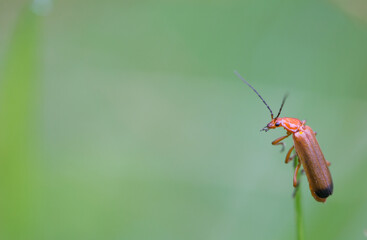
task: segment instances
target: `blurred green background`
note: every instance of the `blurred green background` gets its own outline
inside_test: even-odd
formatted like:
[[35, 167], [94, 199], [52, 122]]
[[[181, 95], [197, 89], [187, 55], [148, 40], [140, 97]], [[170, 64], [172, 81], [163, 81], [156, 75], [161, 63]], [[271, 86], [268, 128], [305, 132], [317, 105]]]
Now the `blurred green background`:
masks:
[[[293, 167], [284, 163], [286, 152], [279, 153], [280, 148], [271, 146], [271, 141], [285, 133], [279, 129], [266, 133], [258, 131], [270, 120], [269, 112], [256, 95], [232, 73], [236, 69], [258, 90], [276, 113], [284, 94], [290, 92], [282, 116], [304, 119], [318, 134], [318, 140], [326, 158], [332, 163], [331, 170], [334, 182], [334, 193], [325, 204], [318, 203], [311, 196], [306, 178], [301, 178], [301, 187], [306, 239], [366, 239], [367, 223], [367, 129], [367, 3], [359, 0], [301, 1], [280, 0], [214, 1], [94, 1], [16, 1], [0, 0], [0, 239], [12, 239], [127, 239], [211, 240], [234, 239], [295, 239], [295, 223], [292, 180]], [[291, 139], [287, 139], [287, 148], [291, 146]]]

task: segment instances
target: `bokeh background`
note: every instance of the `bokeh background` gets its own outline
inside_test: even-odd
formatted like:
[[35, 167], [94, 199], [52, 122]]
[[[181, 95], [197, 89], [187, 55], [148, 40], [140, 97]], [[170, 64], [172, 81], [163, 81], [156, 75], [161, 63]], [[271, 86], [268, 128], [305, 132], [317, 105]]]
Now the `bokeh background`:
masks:
[[[282, 116], [305, 119], [318, 134], [318, 139], [325, 156], [330, 162], [335, 187], [334, 193], [325, 204], [317, 203], [309, 192], [306, 177], [301, 178], [302, 201], [306, 239], [366, 239], [367, 223], [367, 110], [367, 2], [358, 0], [267, 1], [263, 0], [229, 1], [156, 1], [108, 0], [18, 1], [0, 0], [0, 239], [77, 240], [85, 239], [168, 240], [290, 239], [295, 239], [295, 219], [292, 182], [293, 166], [284, 164], [285, 153], [279, 153], [280, 148], [270, 145], [271, 141], [285, 133], [279, 129], [266, 133], [258, 131], [270, 120], [269, 112], [255, 94], [232, 73], [237, 69], [263, 96], [276, 113], [284, 94], [290, 92]], [[291, 147], [291, 139], [287, 139], [287, 147]]]

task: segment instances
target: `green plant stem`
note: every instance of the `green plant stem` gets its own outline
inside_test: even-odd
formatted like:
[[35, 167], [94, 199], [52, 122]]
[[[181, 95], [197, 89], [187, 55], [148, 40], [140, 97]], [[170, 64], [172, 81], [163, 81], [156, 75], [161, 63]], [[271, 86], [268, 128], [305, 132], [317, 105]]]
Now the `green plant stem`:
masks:
[[[294, 198], [295, 206], [296, 228], [296, 232], [297, 240], [304, 240], [304, 229], [303, 216], [301, 202], [301, 193], [300, 184], [298, 184], [295, 194]], [[294, 167], [295, 169], [297, 165], [299, 160], [297, 155], [294, 159]], [[298, 181], [301, 174], [301, 172], [300, 170], [297, 177]]]

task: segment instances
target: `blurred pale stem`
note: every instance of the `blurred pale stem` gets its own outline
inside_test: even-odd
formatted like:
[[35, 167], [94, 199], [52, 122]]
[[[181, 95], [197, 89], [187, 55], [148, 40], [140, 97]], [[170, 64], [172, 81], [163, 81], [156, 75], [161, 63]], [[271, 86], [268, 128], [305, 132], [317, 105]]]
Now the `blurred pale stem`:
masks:
[[[298, 184], [294, 198], [295, 204], [296, 228], [297, 240], [304, 240], [304, 231], [303, 216], [301, 202], [301, 197], [300, 184]], [[297, 155], [294, 159], [294, 167], [295, 169], [297, 165], [299, 160]], [[301, 173], [301, 171], [300, 170], [297, 177], [298, 181], [299, 181]]]
[[38, 71], [39, 57], [38, 47], [39, 39], [39, 17], [29, 10], [29, 8], [25, 8], [20, 14], [16, 24], [12, 38], [5, 57], [4, 65], [1, 72], [0, 101], [0, 194], [0, 220], [1, 226], [0, 239], [39, 239], [39, 237], [33, 237], [37, 224], [36, 216], [39, 199], [37, 197], [39, 189], [38, 178], [41, 176], [38, 171], [38, 133], [39, 133], [37, 121], [38, 117], [39, 79]]

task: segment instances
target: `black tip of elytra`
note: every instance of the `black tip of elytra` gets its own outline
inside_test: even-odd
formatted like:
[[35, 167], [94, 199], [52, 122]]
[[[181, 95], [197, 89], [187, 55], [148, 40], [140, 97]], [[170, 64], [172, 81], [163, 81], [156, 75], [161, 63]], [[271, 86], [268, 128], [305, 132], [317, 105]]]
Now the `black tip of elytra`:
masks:
[[331, 183], [327, 188], [321, 189], [316, 190], [315, 193], [318, 197], [322, 198], [326, 198], [331, 195], [332, 195], [333, 191], [333, 183]]

